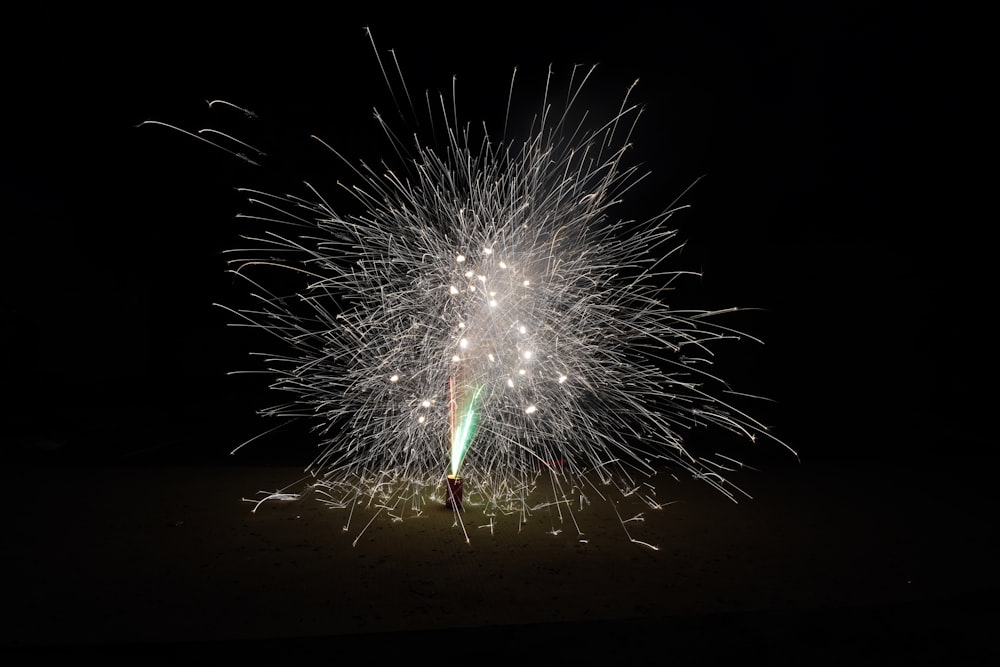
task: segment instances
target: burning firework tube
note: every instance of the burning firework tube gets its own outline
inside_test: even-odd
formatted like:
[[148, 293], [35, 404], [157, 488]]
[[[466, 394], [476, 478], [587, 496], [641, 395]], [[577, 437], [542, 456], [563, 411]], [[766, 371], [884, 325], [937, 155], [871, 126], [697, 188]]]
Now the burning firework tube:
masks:
[[447, 483], [445, 507], [451, 509], [462, 509], [462, 498], [463, 478], [457, 475], [449, 474], [447, 477]]

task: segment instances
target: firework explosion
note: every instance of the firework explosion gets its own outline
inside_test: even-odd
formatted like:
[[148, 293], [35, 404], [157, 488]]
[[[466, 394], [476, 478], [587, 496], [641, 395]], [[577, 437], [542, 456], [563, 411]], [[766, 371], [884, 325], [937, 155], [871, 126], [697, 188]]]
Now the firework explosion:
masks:
[[[619, 220], [612, 213], [642, 176], [624, 162], [640, 107], [629, 102], [630, 86], [613, 116], [588, 130], [586, 114], [574, 122], [574, 104], [592, 70], [573, 70], [564, 107], [554, 111], [549, 85], [527, 137], [494, 141], [484, 129], [480, 139], [460, 124], [446, 97], [427, 98], [430, 117], [446, 129], [443, 149], [400, 141], [379, 113], [375, 117], [401, 159], [395, 166], [352, 166], [358, 182], [341, 190], [358, 213], [342, 214], [310, 185], [304, 197], [245, 190], [252, 212], [240, 215], [262, 231], [244, 235], [248, 247], [229, 252], [231, 271], [250, 286], [254, 305], [228, 308], [242, 325], [261, 330], [277, 339], [281, 352], [265, 355], [273, 388], [288, 400], [260, 411], [265, 416], [311, 420], [322, 453], [308, 466], [310, 491], [331, 507], [351, 509], [361, 504], [400, 519], [448, 501], [458, 517], [469, 510], [524, 520], [541, 506], [557, 505], [561, 516], [613, 492], [659, 508], [650, 477], [678, 467], [732, 496], [737, 489], [723, 476], [735, 460], [718, 454], [702, 457], [686, 449], [684, 434], [696, 426], [717, 426], [750, 439], [769, 434], [761, 424], [721, 399], [727, 385], [707, 371], [713, 343], [746, 335], [716, 322], [725, 311], [677, 310], [670, 306], [675, 280], [690, 273], [670, 266], [682, 244], [668, 225], [674, 206], [642, 222]], [[462, 503], [450, 503], [448, 479], [461, 482]], [[257, 500], [298, 498], [302, 494], [281, 492]], [[294, 279], [269, 282], [278, 269]]]

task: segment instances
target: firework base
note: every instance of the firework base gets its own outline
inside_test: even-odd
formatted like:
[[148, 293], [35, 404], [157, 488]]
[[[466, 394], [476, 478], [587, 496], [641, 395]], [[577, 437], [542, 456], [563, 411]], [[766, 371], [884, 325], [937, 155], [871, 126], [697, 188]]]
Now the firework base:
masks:
[[455, 475], [448, 475], [447, 479], [445, 507], [449, 509], [462, 509], [463, 485], [463, 478]]

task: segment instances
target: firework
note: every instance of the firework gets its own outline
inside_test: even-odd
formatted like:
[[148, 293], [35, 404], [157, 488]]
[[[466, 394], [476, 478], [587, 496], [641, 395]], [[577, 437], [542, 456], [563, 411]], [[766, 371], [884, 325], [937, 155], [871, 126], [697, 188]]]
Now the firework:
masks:
[[[759, 422], [726, 402], [727, 385], [711, 373], [711, 348], [717, 341], [750, 337], [719, 322], [725, 311], [677, 309], [670, 304], [679, 279], [693, 274], [675, 265], [682, 244], [668, 222], [677, 209], [673, 204], [641, 222], [616, 218], [615, 211], [642, 175], [625, 161], [640, 107], [629, 100], [633, 87], [626, 88], [618, 111], [591, 127], [578, 102], [593, 68], [572, 71], [563, 107], [552, 104], [553, 71], [527, 136], [498, 138], [460, 126], [451, 99], [427, 95], [429, 118], [446, 132], [440, 145], [401, 141], [379, 113], [375, 115], [400, 162], [377, 168], [349, 160], [318, 138], [337, 158], [352, 166], [357, 180], [340, 188], [337, 203], [308, 183], [300, 197], [245, 189], [249, 210], [238, 216], [254, 229], [227, 257], [233, 274], [245, 282], [255, 301], [250, 307], [226, 306], [236, 322], [272, 335], [277, 352], [260, 355], [282, 401], [260, 411], [263, 416], [311, 421], [320, 453], [308, 466], [310, 492], [329, 506], [352, 510], [361, 504], [400, 519], [445, 504], [458, 517], [471, 511], [523, 521], [544, 505], [572, 515], [594, 498], [629, 497], [659, 508], [649, 478], [677, 468], [706, 481], [733, 499], [738, 491], [725, 477], [734, 459], [688, 451], [684, 435], [696, 426], [716, 426], [752, 440], [763, 435], [776, 441]], [[257, 500], [298, 498], [301, 494], [281, 492]]]

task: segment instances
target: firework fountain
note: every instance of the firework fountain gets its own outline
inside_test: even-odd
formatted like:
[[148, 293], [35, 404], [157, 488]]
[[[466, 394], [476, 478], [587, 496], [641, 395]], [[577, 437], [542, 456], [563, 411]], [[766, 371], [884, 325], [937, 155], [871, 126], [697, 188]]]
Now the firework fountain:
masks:
[[[668, 221], [678, 208], [674, 204], [642, 222], [618, 219], [613, 212], [643, 175], [625, 162], [640, 107], [630, 102], [630, 86], [616, 112], [592, 127], [576, 101], [593, 69], [573, 69], [564, 106], [553, 105], [550, 70], [543, 99], [527, 136], [496, 139], [460, 124], [451, 100], [427, 95], [429, 118], [445, 128], [443, 147], [401, 141], [379, 113], [375, 116], [400, 159], [395, 165], [354, 164], [321, 139], [315, 138], [353, 169], [357, 183], [343, 186], [344, 203], [359, 211], [346, 215], [309, 183], [301, 196], [245, 190], [251, 210], [238, 216], [261, 232], [245, 234], [246, 246], [229, 252], [229, 265], [256, 300], [251, 307], [228, 307], [236, 322], [271, 334], [279, 352], [262, 355], [274, 389], [288, 400], [260, 411], [265, 416], [310, 420], [321, 452], [308, 466], [307, 491], [268, 493], [253, 502], [297, 498], [307, 493], [351, 516], [360, 505], [399, 519], [447, 506], [469, 540], [462, 514], [471, 512], [523, 522], [541, 507], [557, 507], [559, 516], [579, 529], [576, 514], [593, 501], [631, 498], [657, 509], [653, 476], [678, 469], [706, 481], [733, 499], [739, 490], [725, 478], [735, 459], [689, 451], [684, 434], [699, 426], [716, 426], [752, 440], [762, 435], [785, 447], [763, 425], [729, 403], [727, 385], [711, 372], [711, 347], [720, 340], [749, 337], [719, 322], [725, 311], [675, 309], [670, 300], [678, 279], [692, 274], [675, 266], [681, 245]], [[221, 147], [222, 133], [195, 135]], [[268, 282], [277, 269], [293, 279]]]

